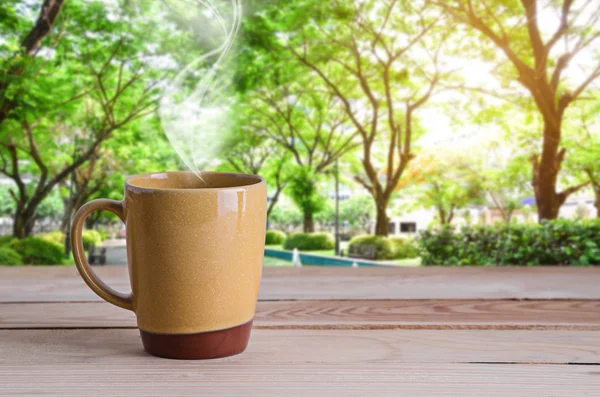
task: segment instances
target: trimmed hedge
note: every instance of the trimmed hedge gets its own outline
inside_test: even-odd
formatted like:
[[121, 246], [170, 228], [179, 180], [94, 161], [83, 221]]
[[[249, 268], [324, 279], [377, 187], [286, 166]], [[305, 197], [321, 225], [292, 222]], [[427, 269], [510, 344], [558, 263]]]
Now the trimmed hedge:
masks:
[[330, 250], [335, 248], [335, 241], [332, 235], [325, 233], [297, 233], [289, 235], [284, 242], [283, 247], [286, 250], [292, 250], [296, 248], [301, 251], [324, 250]]
[[0, 246], [0, 265], [20, 265], [24, 263], [20, 255], [16, 251], [11, 248], [7, 246]]
[[543, 222], [539, 225], [505, 224], [489, 226], [464, 227], [458, 231], [447, 227], [439, 230], [422, 232], [419, 241], [423, 265], [463, 266], [471, 265], [600, 265], [600, 220], [575, 220], [559, 219]]
[[24, 264], [47, 265], [51, 265], [62, 264], [64, 260], [64, 250], [62, 246], [36, 237], [29, 237], [29, 238], [18, 240], [12, 244], [12, 248], [22, 257]]
[[363, 245], [375, 247], [375, 260], [405, 259], [416, 258], [419, 254], [419, 249], [417, 244], [414, 239], [398, 237], [390, 238], [382, 236], [368, 235], [361, 235], [351, 239], [348, 247], [350, 251], [353, 245]]
[[376, 260], [381, 259], [394, 259], [395, 252], [393, 243], [388, 238], [383, 236], [369, 235], [363, 235], [352, 238], [349, 243], [348, 250], [352, 250], [352, 247], [356, 245], [362, 245], [373, 246], [375, 251], [374, 254]]
[[265, 245], [278, 245], [283, 244], [286, 238], [286, 234], [283, 232], [275, 230], [267, 230], [266, 233]]
[[419, 247], [416, 241], [412, 238], [394, 237], [390, 239], [394, 249], [394, 259], [410, 259], [415, 258], [419, 256]]

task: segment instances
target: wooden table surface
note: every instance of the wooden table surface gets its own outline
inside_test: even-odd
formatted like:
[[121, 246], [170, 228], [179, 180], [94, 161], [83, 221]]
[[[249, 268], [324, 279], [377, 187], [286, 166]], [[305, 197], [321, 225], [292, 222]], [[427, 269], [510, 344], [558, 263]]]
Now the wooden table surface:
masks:
[[[156, 358], [143, 353], [134, 314], [101, 301], [85, 285], [73, 267], [0, 267], [0, 396], [46, 395], [51, 396], [312, 396], [600, 396], [600, 268], [265, 268], [252, 338], [247, 352], [230, 358], [208, 361], [179, 361]], [[96, 271], [106, 282], [123, 292], [129, 289], [126, 266], [96, 267]]]

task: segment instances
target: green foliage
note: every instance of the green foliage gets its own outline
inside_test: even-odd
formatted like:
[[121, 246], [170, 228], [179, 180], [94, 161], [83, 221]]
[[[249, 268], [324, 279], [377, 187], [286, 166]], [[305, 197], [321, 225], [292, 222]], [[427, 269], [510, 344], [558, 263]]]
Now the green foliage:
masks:
[[39, 238], [40, 238], [46, 241], [59, 245], [64, 245], [65, 241], [65, 235], [63, 232], [59, 231], [53, 231], [55, 232], [51, 232], [40, 235]]
[[11, 248], [7, 246], [0, 246], [0, 265], [20, 265], [23, 263], [23, 259], [21, 257], [16, 251]]
[[0, 216], [9, 216], [13, 213], [15, 205], [14, 201], [10, 194], [10, 190], [5, 187], [0, 187]]
[[297, 167], [297, 168], [293, 176], [291, 176], [291, 180], [287, 189], [288, 194], [304, 215], [314, 215], [321, 211], [325, 208], [325, 197], [319, 194], [317, 187], [317, 176], [314, 171], [306, 167]]
[[[94, 244], [96, 246], [102, 243], [102, 236], [100, 232], [96, 230], [91, 230], [85, 229], [82, 233], [82, 239], [85, 252], [88, 251], [90, 244]], [[65, 234], [60, 231], [56, 231], [52, 232], [46, 233], [39, 236], [42, 240], [47, 241], [56, 245], [63, 247], [65, 242]]]
[[6, 235], [8, 236], [1, 236], [0, 239], [0, 247], [5, 246], [10, 246], [18, 240], [12, 236]]
[[53, 189], [46, 197], [41, 203], [38, 208], [36, 214], [41, 218], [47, 218], [57, 220], [61, 218], [64, 213], [64, 206], [60, 194], [59, 189]]
[[303, 217], [301, 212], [294, 206], [289, 206], [277, 205], [273, 210], [269, 216], [269, 222], [277, 225], [281, 228], [290, 228], [288, 229], [283, 229], [289, 231], [298, 226], [302, 224]]
[[419, 256], [419, 249], [418, 245], [415, 240], [411, 238], [394, 237], [390, 239], [394, 249], [394, 259], [406, 259], [415, 258]]
[[351, 199], [340, 201], [340, 222], [348, 224], [352, 228], [360, 229], [363, 232], [367, 232], [375, 216], [375, 206], [371, 197], [367, 195], [355, 195], [350, 198]]
[[62, 246], [36, 237], [30, 237], [26, 239], [18, 240], [11, 246], [22, 258], [24, 264], [45, 265], [55, 265], [62, 264], [64, 260], [64, 251]]
[[106, 231], [102, 229], [96, 229], [97, 233], [100, 235], [101, 241], [105, 241], [107, 238], [108, 237]]
[[283, 244], [286, 238], [286, 234], [283, 232], [275, 230], [267, 230], [266, 235], [265, 244], [268, 245], [278, 245]]
[[335, 248], [335, 240], [331, 234], [323, 233], [298, 233], [290, 235], [284, 242], [283, 247], [286, 250], [297, 249], [301, 251], [326, 250], [330, 250]]
[[462, 169], [455, 163], [458, 161], [453, 158], [447, 158], [441, 159], [435, 158], [426, 167], [422, 167], [422, 172], [421, 179], [428, 187], [419, 186], [418, 195], [420, 205], [426, 208], [434, 208], [438, 216], [438, 220], [442, 225], [450, 224], [455, 215], [455, 211], [463, 208], [471, 204], [481, 204], [483, 201], [484, 192], [481, 185], [481, 179]]
[[[493, 43], [453, 12], [442, 16], [442, 2], [412, 2], [285, 0], [250, 0], [246, 2], [235, 80], [240, 99], [234, 108], [232, 125], [236, 130], [221, 157], [221, 163], [239, 171], [261, 173], [268, 181], [270, 191], [284, 187], [298, 208], [276, 206], [268, 219], [276, 228], [289, 232], [302, 223], [302, 213], [328, 224], [333, 220], [333, 206], [327, 206], [317, 188], [339, 155], [342, 168], [366, 181], [366, 190], [377, 193], [399, 163], [397, 156], [386, 168], [389, 148], [410, 149], [402, 158], [416, 164], [424, 152], [416, 140], [425, 132], [427, 113], [414, 107], [410, 126], [406, 111], [428, 92], [435, 68], [433, 56], [440, 58], [439, 83], [493, 91], [511, 101], [487, 102], [475, 90], [460, 91], [460, 95], [473, 100], [473, 106], [459, 106], [466, 111], [456, 112], [458, 98], [447, 102], [442, 111], [455, 123], [464, 123], [463, 135], [479, 124], [487, 124], [505, 133], [482, 151], [464, 150], [466, 159], [452, 169], [443, 164], [421, 179], [416, 187], [420, 205], [436, 208], [442, 223], [450, 223], [454, 211], [482, 202], [501, 211], [507, 222], [523, 197], [533, 197], [531, 155], [540, 151], [542, 118], [533, 100], [518, 89], [512, 93], [518, 74]], [[34, 55], [24, 55], [20, 46], [39, 14], [42, 1], [3, 0], [0, 5], [0, 105], [11, 104], [7, 119], [0, 123], [0, 154], [9, 161], [10, 142], [16, 142], [20, 176], [26, 176], [23, 194], [12, 184], [12, 191], [22, 196], [21, 208], [30, 207], [31, 220], [63, 216], [63, 198], [68, 197], [68, 174], [60, 172], [102, 137], [95, 154], [102, 159], [90, 173], [92, 182], [74, 193], [84, 192], [81, 203], [96, 197], [122, 199], [124, 175], [178, 168], [182, 166], [161, 131], [160, 120], [152, 110], [158, 93], [149, 87], [156, 83], [160, 86], [205, 51], [217, 47], [220, 37], [213, 32], [201, 7], [179, 9], [169, 13], [163, 5], [174, 2], [136, 1], [100, 1], [66, 2], [59, 18]], [[563, 188], [593, 181], [584, 194], [600, 193], [600, 145], [597, 118], [600, 108], [596, 81], [592, 81], [581, 97], [589, 100], [572, 102], [562, 118], [560, 147], [566, 148], [559, 184]], [[504, 23], [508, 44], [525, 65], [534, 65], [532, 46], [521, 3], [511, 0], [473, 4], [481, 24], [498, 33]], [[597, 24], [585, 24], [594, 14], [573, 3], [570, 26], [549, 55], [547, 68], [550, 74], [555, 67], [566, 42], [591, 44], [580, 53], [583, 59], [597, 59]], [[351, 234], [367, 232], [374, 219], [373, 199], [367, 195], [340, 201], [340, 222], [352, 229]], [[579, 65], [582, 79], [571, 79], [572, 70], [564, 69], [555, 98], [574, 93], [576, 81], [585, 81], [588, 65]], [[12, 216], [18, 207], [6, 186], [0, 189], [0, 216]], [[29, 145], [26, 123], [33, 127], [33, 140], [48, 174], [44, 178]], [[366, 167], [361, 129], [369, 133], [373, 168]], [[459, 58], [472, 62], [484, 72], [470, 81], [469, 70], [460, 71]], [[147, 117], [122, 123], [141, 98]], [[403, 48], [414, 40], [414, 47], [401, 51], [384, 74], [388, 53]], [[106, 211], [91, 215], [101, 223], [119, 220]], [[472, 233], [469, 238], [485, 238], [479, 245], [494, 244], [492, 235]], [[36, 185], [41, 180], [51, 181], [60, 174], [63, 179], [47, 189]], [[42, 237], [62, 246], [65, 237], [58, 233]], [[337, 89], [333, 90], [306, 62], [313, 63]], [[545, 11], [561, 13], [560, 2], [547, 2]], [[85, 248], [98, 237], [84, 234]], [[6, 175], [15, 174], [10, 161], [5, 166]], [[412, 132], [413, 146], [407, 139], [408, 126]], [[203, 73], [201, 64], [190, 80]], [[393, 123], [399, 135], [391, 140]], [[529, 206], [522, 213], [533, 220]], [[436, 161], [441, 153], [452, 149], [436, 150]], [[288, 173], [296, 176], [286, 185]], [[341, 102], [337, 90], [349, 102]], [[118, 98], [106, 100], [122, 90]]]
[[479, 265], [600, 265], [600, 220], [573, 220], [559, 219], [543, 222], [538, 225], [516, 224], [501, 224], [493, 226], [464, 227], [459, 231], [446, 227], [433, 231], [422, 231], [419, 241], [423, 265], [465, 266]]
[[395, 255], [395, 248], [391, 240], [386, 237], [373, 235], [361, 235], [363, 236], [358, 236], [351, 239], [349, 245], [349, 250], [352, 250], [353, 246], [361, 245], [361, 246], [365, 245], [374, 247], [374, 259], [378, 260], [383, 259], [393, 259]]
[[[122, 183], [113, 183], [114, 179], [122, 179], [123, 173], [141, 173], [175, 168], [174, 153], [159, 128], [158, 117], [152, 112], [158, 93], [156, 85], [160, 79], [168, 79], [202, 51], [193, 35], [176, 28], [158, 9], [164, 5], [144, 0], [133, 3], [92, 1], [65, 2], [57, 20], [46, 38], [40, 42], [39, 50], [30, 55], [23, 54], [19, 44], [28, 34], [41, 10], [41, 2], [6, 0], [0, 7], [0, 107], [9, 111], [7, 118], [0, 122], [0, 154], [7, 159], [11, 141], [17, 142], [17, 170], [8, 162], [4, 168], [5, 174], [16, 182], [13, 190], [20, 203], [15, 207], [13, 199], [6, 200], [5, 191], [0, 192], [0, 214], [22, 208], [22, 224], [32, 225], [39, 218], [59, 218], [64, 212], [59, 190], [69, 176], [68, 169], [77, 159], [99, 157], [97, 169], [88, 170], [93, 182], [88, 186], [75, 186], [85, 192], [82, 203], [90, 199], [85, 194], [103, 194], [105, 198], [117, 192], [122, 199]], [[165, 68], [147, 60], [168, 56], [179, 67]], [[96, 182], [101, 182], [103, 192], [97, 191]], [[31, 231], [16, 231], [21, 237]], [[86, 161], [78, 170], [88, 167]], [[20, 182], [23, 189], [15, 189]], [[107, 169], [110, 176], [104, 180]], [[24, 174], [29, 177], [19, 181]]]
[[97, 246], [102, 243], [102, 238], [99, 232], [95, 230], [84, 229], [82, 233], [82, 238], [84, 249], [87, 251], [89, 248], [90, 244]]

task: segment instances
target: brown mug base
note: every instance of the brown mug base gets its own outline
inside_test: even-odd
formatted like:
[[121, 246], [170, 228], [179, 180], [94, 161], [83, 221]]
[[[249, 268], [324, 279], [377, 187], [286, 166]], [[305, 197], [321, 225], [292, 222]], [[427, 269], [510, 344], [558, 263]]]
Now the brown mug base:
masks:
[[244, 324], [234, 327], [222, 330], [190, 334], [158, 334], [145, 331], [140, 329], [140, 332], [144, 349], [149, 353], [155, 356], [173, 359], [210, 359], [226, 357], [238, 354], [244, 351], [247, 347], [250, 336], [253, 320]]

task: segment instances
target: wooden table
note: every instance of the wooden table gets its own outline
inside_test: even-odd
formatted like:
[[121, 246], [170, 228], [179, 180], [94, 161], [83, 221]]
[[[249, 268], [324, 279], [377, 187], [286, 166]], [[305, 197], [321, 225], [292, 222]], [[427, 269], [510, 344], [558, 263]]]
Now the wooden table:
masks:
[[[249, 349], [242, 355], [214, 361], [178, 361], [155, 358], [143, 353], [133, 314], [102, 302], [87, 288], [74, 268], [62, 267], [0, 268], [0, 395], [105, 396], [319, 396], [600, 396], [600, 268], [266, 268]], [[97, 274], [120, 291], [128, 290], [127, 267], [97, 267]]]

